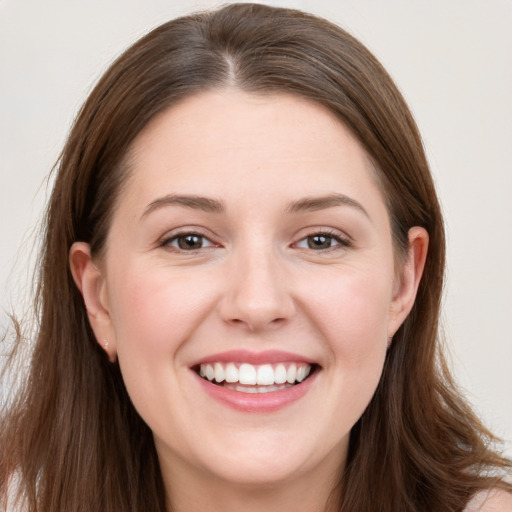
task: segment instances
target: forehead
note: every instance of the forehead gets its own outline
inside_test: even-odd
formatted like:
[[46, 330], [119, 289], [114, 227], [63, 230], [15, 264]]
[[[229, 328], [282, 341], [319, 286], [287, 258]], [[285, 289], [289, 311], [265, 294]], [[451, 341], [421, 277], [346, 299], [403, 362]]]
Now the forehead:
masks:
[[354, 195], [365, 196], [371, 191], [380, 194], [373, 169], [367, 154], [349, 130], [326, 108], [309, 100], [286, 94], [256, 95], [230, 89], [199, 93], [186, 99], [156, 116], [136, 138], [130, 150], [129, 165], [131, 173], [127, 188], [148, 201], [156, 194], [178, 192], [217, 196], [227, 199], [233, 196], [249, 198], [272, 196], [274, 192], [284, 199], [288, 195], [292, 199], [307, 187], [310, 195], [349, 191]]

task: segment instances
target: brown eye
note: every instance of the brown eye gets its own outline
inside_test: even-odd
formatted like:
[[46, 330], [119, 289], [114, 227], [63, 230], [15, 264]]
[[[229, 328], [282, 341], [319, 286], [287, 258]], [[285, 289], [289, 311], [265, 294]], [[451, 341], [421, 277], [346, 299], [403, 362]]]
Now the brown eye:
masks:
[[195, 233], [185, 233], [176, 236], [168, 240], [165, 245], [181, 250], [186, 251], [191, 251], [213, 246], [212, 242], [211, 242], [205, 237], [199, 234]]
[[310, 249], [316, 251], [322, 251], [336, 248], [349, 247], [350, 243], [339, 236], [329, 233], [323, 233], [316, 233], [303, 238], [295, 246], [304, 249]]
[[181, 236], [177, 238], [179, 248], [184, 250], [197, 249], [201, 248], [203, 244], [203, 237], [196, 235], [184, 235], [186, 236]]
[[330, 248], [333, 244], [334, 241], [332, 237], [326, 235], [318, 234], [318, 235], [309, 236], [307, 239], [308, 248], [317, 250], [326, 249]]

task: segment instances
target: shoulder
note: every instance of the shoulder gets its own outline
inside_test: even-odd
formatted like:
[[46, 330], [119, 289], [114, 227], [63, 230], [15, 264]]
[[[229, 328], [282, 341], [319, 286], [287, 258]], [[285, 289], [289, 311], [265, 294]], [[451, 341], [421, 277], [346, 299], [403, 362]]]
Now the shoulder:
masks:
[[512, 494], [503, 490], [497, 489], [493, 489], [488, 491], [483, 491], [477, 494], [471, 501], [466, 508], [464, 512], [512, 512]]

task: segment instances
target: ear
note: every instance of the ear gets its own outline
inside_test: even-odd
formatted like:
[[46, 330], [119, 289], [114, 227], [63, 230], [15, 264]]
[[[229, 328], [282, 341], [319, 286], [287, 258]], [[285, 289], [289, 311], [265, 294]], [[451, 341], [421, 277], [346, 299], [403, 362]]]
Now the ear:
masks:
[[410, 229], [408, 235], [409, 241], [407, 257], [397, 277], [391, 307], [388, 328], [388, 337], [392, 337], [396, 332], [409, 314], [414, 304], [418, 288], [424, 269], [428, 248], [429, 237], [427, 232], [424, 228], [416, 226]]
[[81, 242], [77, 242], [72, 245], [69, 254], [69, 259], [70, 269], [75, 283], [82, 295], [90, 323], [98, 343], [106, 353], [110, 362], [115, 362], [116, 358], [116, 347], [115, 332], [113, 327], [109, 310], [106, 280], [98, 266], [92, 260], [89, 243]]

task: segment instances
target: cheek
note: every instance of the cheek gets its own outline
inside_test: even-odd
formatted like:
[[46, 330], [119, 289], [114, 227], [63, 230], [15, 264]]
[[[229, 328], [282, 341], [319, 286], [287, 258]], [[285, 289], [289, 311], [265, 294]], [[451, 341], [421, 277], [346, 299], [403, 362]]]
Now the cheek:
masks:
[[383, 281], [376, 279], [360, 278], [348, 281], [338, 300], [339, 312], [333, 312], [330, 337], [335, 364], [340, 367], [344, 376], [344, 387], [349, 387], [353, 389], [374, 389], [379, 381], [386, 351], [387, 331], [390, 304], [388, 288]]
[[349, 430], [361, 416], [372, 397], [379, 382], [381, 376], [386, 353], [387, 330], [392, 282], [387, 276], [380, 276], [355, 273], [349, 276], [344, 275], [337, 285], [326, 283], [323, 292], [312, 305], [315, 309], [311, 314], [311, 318], [317, 318], [316, 329], [321, 331], [320, 336], [327, 345], [328, 357], [326, 374], [330, 380], [329, 385], [333, 395], [326, 399], [335, 402], [335, 407], [330, 403], [325, 404], [325, 410], [331, 410], [336, 424], [345, 425], [345, 431]]
[[112, 298], [113, 310], [112, 314], [119, 357], [137, 355], [143, 360], [158, 359], [165, 355], [167, 358], [175, 353], [214, 303], [215, 289], [214, 281], [196, 273], [184, 271], [173, 271], [163, 268], [139, 268], [129, 268], [120, 275], [114, 276], [111, 288], [116, 292]]
[[391, 304], [392, 286], [392, 279], [386, 274], [381, 274], [357, 271], [349, 272], [345, 271], [338, 276], [332, 275], [322, 283], [317, 281], [315, 299], [308, 301], [312, 309], [311, 317], [316, 318], [318, 328], [322, 330], [323, 338], [329, 341], [332, 352], [349, 359], [365, 353], [373, 347], [386, 344], [388, 322]]
[[218, 285], [211, 279], [182, 270], [176, 271], [160, 267], [129, 266], [125, 264], [123, 268], [118, 268], [112, 274], [109, 297], [113, 306], [112, 317], [116, 340], [117, 356], [126, 388], [135, 407], [147, 423], [153, 428], [165, 419], [170, 423], [160, 427], [163, 431], [172, 427], [171, 414], [165, 414], [171, 403], [174, 410], [187, 410], [187, 405], [180, 394], [179, 378], [184, 369], [181, 350], [202, 319], [216, 302], [214, 294]]

